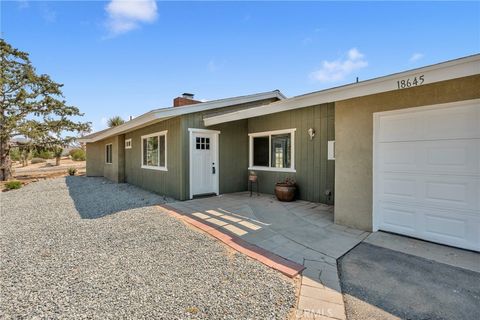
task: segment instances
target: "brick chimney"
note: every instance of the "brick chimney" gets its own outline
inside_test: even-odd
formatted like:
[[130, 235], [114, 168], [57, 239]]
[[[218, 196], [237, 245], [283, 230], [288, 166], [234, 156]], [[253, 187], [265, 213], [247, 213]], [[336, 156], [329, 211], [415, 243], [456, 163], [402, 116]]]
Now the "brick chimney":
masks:
[[174, 98], [173, 103], [173, 107], [177, 107], [194, 104], [201, 103], [201, 101], [194, 100], [194, 94], [188, 93], [183, 93], [181, 97]]

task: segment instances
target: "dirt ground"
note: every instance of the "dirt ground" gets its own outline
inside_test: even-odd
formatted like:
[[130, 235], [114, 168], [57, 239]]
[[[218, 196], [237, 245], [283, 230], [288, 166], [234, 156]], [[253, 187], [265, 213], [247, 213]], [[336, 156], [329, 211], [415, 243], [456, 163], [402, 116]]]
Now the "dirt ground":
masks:
[[[86, 161], [74, 161], [67, 157], [63, 157], [60, 162], [60, 166], [56, 166], [56, 159], [48, 159], [46, 162], [33, 164], [29, 163], [28, 166], [24, 167], [18, 162], [13, 165], [14, 171], [14, 179], [22, 181], [24, 185], [41, 180], [69, 175], [67, 172], [68, 168], [73, 167], [77, 169], [76, 175], [85, 175], [86, 165]], [[0, 182], [0, 190], [3, 190], [4, 182]]]

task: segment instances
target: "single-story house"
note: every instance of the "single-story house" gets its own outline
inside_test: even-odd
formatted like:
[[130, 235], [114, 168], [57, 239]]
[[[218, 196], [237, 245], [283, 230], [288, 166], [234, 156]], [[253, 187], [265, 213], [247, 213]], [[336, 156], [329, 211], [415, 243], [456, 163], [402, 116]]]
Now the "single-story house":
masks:
[[275, 182], [291, 176], [299, 186], [298, 198], [335, 205], [334, 219], [336, 223], [369, 231], [384, 230], [472, 250], [480, 251], [480, 55], [474, 55], [433, 65], [290, 98], [286, 98], [278, 91], [200, 103], [187, 96], [178, 99], [190, 105], [154, 110], [117, 127], [86, 136], [82, 140], [87, 145], [87, 176], [103, 176], [118, 182], [126, 182], [182, 200], [209, 193], [218, 194], [247, 190], [248, 171], [256, 171], [261, 193], [273, 193]]

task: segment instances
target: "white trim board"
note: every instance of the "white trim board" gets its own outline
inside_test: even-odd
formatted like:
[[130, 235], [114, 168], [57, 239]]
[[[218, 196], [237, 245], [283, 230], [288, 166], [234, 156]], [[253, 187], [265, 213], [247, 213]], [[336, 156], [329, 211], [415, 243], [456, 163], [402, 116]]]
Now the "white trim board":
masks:
[[[250, 133], [248, 134], [249, 138], [249, 165], [248, 170], [257, 171], [287, 172], [294, 173], [296, 172], [295, 165], [295, 136], [296, 128], [292, 128], [290, 129], [286, 129], [270, 131]], [[291, 167], [289, 168], [264, 167], [260, 166], [253, 166], [253, 138], [257, 137], [268, 136], [269, 138], [269, 163], [271, 166], [271, 135], [284, 134], [289, 132], [291, 135]]]
[[78, 139], [79, 142], [88, 143], [99, 141], [108, 137], [124, 133], [141, 128], [159, 121], [163, 121], [176, 116], [215, 109], [262, 100], [274, 98], [282, 100], [287, 98], [278, 90], [236, 97], [209, 101], [201, 103], [178, 107], [171, 107], [158, 109], [150, 111], [120, 125], [115, 127], [94, 133]]
[[419, 86], [474, 75], [480, 74], [480, 54], [470, 56], [437, 64], [398, 73], [346, 85], [306, 94], [279, 101], [266, 105], [210, 117], [204, 119], [205, 126], [209, 126], [222, 123], [255, 117], [284, 111], [297, 109], [320, 104], [344, 100], [352, 98], [396, 90], [405, 90], [398, 88], [397, 81], [409, 79], [416, 77], [424, 76], [424, 82]]
[[[141, 168], [144, 169], [149, 169], [163, 171], [168, 171], [167, 162], [167, 154], [168, 156], [167, 149], [168, 151], [167, 136], [168, 130], [158, 132], [141, 136], [140, 142], [141, 144], [141, 156], [140, 154], [141, 162]], [[156, 166], [144, 165], [143, 162], [143, 140], [147, 138], [154, 137], [159, 137], [164, 135], [165, 139], [165, 165], [163, 166]], [[159, 138], [158, 145], [159, 151], [158, 149], [159, 165], [160, 163], [160, 140]]]
[[219, 180], [220, 174], [219, 151], [220, 146], [219, 143], [219, 136], [222, 131], [205, 129], [193, 128], [188, 128], [189, 136], [189, 142], [188, 146], [189, 150], [189, 193], [188, 198], [193, 200], [192, 175], [193, 170], [192, 165], [192, 149], [193, 145], [192, 143], [193, 133], [206, 133], [214, 135], [215, 155], [216, 173], [216, 182], [215, 191], [216, 195], [219, 195]]

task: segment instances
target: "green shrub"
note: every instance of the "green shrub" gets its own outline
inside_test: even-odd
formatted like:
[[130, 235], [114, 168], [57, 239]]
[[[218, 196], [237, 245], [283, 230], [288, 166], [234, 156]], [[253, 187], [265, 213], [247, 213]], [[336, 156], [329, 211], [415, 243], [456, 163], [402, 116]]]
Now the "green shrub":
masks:
[[20, 161], [21, 159], [21, 154], [20, 149], [15, 147], [15, 148], [10, 149], [10, 157], [12, 161]]
[[35, 158], [50, 159], [54, 158], [54, 156], [53, 152], [44, 150], [40, 150], [42, 151], [35, 151], [33, 157]]
[[84, 150], [80, 149], [75, 149], [70, 152], [70, 157], [71, 155], [72, 160], [77, 161], [85, 161], [86, 159], [86, 155]]
[[76, 168], [72, 167], [71, 167], [67, 169], [67, 173], [71, 176], [74, 176], [76, 174], [77, 170]]
[[20, 189], [22, 187], [22, 183], [20, 181], [16, 180], [12, 180], [5, 183], [5, 186], [7, 190]]
[[32, 158], [31, 163], [32, 164], [43, 163], [47, 161], [43, 158]]

